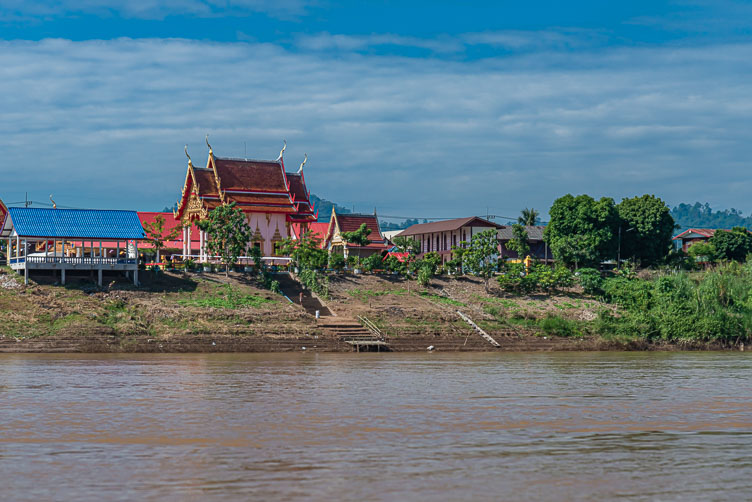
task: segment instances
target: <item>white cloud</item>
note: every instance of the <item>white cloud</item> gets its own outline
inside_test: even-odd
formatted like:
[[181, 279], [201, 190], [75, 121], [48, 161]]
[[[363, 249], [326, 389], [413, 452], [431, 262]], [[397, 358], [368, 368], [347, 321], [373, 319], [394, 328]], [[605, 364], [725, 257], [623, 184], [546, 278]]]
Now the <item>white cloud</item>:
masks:
[[467, 62], [376, 56], [345, 52], [335, 59], [319, 51], [298, 53], [268, 44], [122, 39], [110, 41], [75, 42], [60, 40], [0, 42], [0, 143], [3, 153], [2, 199], [18, 199], [27, 190], [38, 200], [53, 192], [60, 205], [159, 209], [177, 199], [185, 170], [182, 146], [187, 142], [196, 165], [205, 162], [204, 134], [208, 132], [217, 155], [275, 158], [283, 139], [288, 139], [287, 163], [293, 169], [308, 152], [307, 178], [313, 193], [367, 210], [377, 205], [381, 214], [449, 216], [490, 211], [500, 214], [514, 213], [523, 206], [547, 209], [554, 198], [568, 192], [619, 197], [651, 192], [673, 202], [700, 200], [750, 211], [748, 116], [752, 107], [752, 44], [698, 48], [624, 49], [567, 55], [552, 52]]
[[307, 7], [315, 2], [308, 0], [33, 0], [4, 0], [0, 10], [0, 20], [45, 18], [81, 14], [108, 15], [115, 14], [127, 18], [150, 19], [161, 19], [170, 15], [185, 15], [199, 17], [212, 17], [216, 15], [239, 15], [255, 12], [267, 14], [274, 17], [289, 18], [303, 15]]

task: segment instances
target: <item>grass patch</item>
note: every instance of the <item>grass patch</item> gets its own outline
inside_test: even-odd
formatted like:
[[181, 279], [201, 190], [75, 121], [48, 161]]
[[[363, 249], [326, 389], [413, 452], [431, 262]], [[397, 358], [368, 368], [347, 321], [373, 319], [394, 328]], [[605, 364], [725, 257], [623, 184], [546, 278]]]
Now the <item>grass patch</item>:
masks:
[[424, 298], [438, 302], [443, 304], [462, 307], [466, 306], [466, 304], [446, 297], [435, 294], [433, 294], [426, 292], [419, 292], [418, 295]]

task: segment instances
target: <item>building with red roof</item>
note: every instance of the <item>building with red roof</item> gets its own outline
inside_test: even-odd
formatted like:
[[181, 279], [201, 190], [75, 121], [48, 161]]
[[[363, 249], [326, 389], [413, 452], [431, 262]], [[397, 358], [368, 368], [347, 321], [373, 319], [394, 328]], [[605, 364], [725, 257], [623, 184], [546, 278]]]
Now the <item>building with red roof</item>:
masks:
[[690, 228], [674, 237], [673, 240], [680, 243], [682, 251], [686, 253], [692, 245], [698, 242], [706, 242], [719, 230], [715, 229], [695, 228]]
[[[337, 213], [334, 207], [328, 227], [325, 242], [325, 247], [331, 252], [342, 252], [347, 258], [352, 251], [362, 257], [366, 257], [376, 253], [381, 254], [387, 252], [389, 247], [387, 240], [382, 235], [376, 213], [372, 214]], [[365, 246], [359, 246], [345, 242], [342, 236], [342, 232], [350, 232], [357, 231], [364, 224], [372, 231], [369, 235], [370, 243]]]
[[303, 168], [306, 158], [295, 173], [286, 172], [283, 159], [284, 147], [276, 160], [259, 160], [216, 157], [207, 140], [209, 151], [206, 167], [202, 168], [194, 167], [189, 156], [185, 183], [173, 217], [185, 228], [183, 239], [183, 255], [192, 254], [193, 233], [198, 232], [199, 248], [198, 258], [203, 262], [208, 258], [205, 250], [206, 232], [193, 229], [191, 224], [206, 219], [211, 210], [223, 204], [234, 202], [246, 215], [252, 232], [252, 245], [260, 247], [263, 256], [269, 257], [278, 255], [277, 246], [284, 238], [300, 236], [317, 218], [306, 184]]

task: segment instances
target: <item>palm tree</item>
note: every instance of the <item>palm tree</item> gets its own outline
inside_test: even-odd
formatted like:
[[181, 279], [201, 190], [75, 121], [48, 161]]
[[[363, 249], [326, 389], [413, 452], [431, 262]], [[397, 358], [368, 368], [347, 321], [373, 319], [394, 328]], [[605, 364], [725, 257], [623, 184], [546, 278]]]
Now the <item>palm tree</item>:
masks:
[[518, 219], [518, 223], [522, 225], [529, 226], [534, 226], [538, 220], [539, 213], [533, 208], [526, 208], [521, 211], [521, 215]]

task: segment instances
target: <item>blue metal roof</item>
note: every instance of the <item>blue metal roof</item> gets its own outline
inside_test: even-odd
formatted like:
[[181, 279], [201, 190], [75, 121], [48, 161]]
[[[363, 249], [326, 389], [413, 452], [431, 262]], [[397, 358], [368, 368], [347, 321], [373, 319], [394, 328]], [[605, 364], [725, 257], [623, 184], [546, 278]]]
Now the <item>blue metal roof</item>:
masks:
[[9, 213], [12, 224], [17, 234], [22, 237], [43, 237], [107, 239], [144, 239], [144, 231], [136, 211], [120, 210], [87, 210], [65, 209], [23, 208], [9, 208]]

